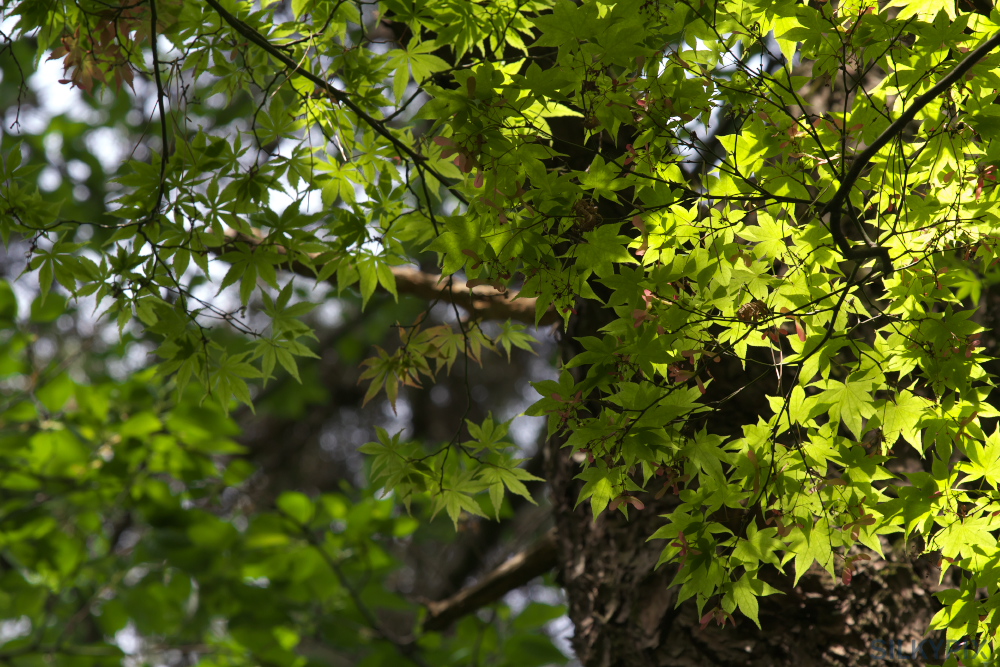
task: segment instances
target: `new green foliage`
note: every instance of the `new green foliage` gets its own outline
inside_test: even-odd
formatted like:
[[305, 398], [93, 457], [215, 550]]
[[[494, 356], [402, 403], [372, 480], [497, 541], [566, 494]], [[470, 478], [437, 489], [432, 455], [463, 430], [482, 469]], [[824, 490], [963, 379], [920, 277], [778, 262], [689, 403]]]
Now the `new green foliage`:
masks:
[[[679, 601], [694, 598], [705, 621], [724, 622], [737, 612], [758, 622], [758, 598], [775, 592], [758, 574], [773, 567], [800, 577], [816, 564], [845, 582], [891, 540], [908, 540], [961, 572], [962, 590], [947, 591], [935, 622], [952, 639], [997, 631], [1000, 449], [983, 424], [998, 417], [987, 364], [996, 339], [978, 323], [998, 281], [997, 104], [1000, 55], [989, 48], [1000, 31], [1000, 14], [979, 15], [947, 2], [675, 2], [671, 0], [382, 1], [380, 28], [352, 3], [159, 3], [158, 43], [149, 41], [150, 4], [108, 15], [97, 3], [17, 3], [3, 11], [20, 21], [14, 35], [37, 37], [39, 59], [64, 36], [61, 56], [78, 87], [112, 96], [120, 59], [144, 74], [159, 61], [162, 75], [232, 104], [245, 95], [255, 100], [250, 123], [198, 124], [192, 100], [166, 87], [149, 131], [162, 136], [157, 152], [124, 160], [108, 209], [81, 221], [39, 194], [32, 174], [40, 155], [7, 135], [0, 184], [0, 234], [30, 240], [29, 264], [41, 288], [40, 306], [61, 295], [93, 296], [122, 329], [136, 322], [161, 340], [157, 353], [178, 399], [196, 388], [224, 410], [281, 369], [297, 377], [314, 333], [299, 319], [313, 304], [292, 298], [291, 279], [334, 283], [339, 294], [353, 288], [371, 309], [379, 292], [441, 300], [457, 315], [452, 324], [400, 323], [401, 346], [366, 360], [367, 401], [383, 392], [395, 408], [401, 387], [426, 384], [486, 351], [530, 348], [536, 339], [512, 320], [574, 324], [583, 302], [604, 310], [601, 326], [577, 331], [580, 354], [563, 362], [558, 379], [535, 384], [539, 397], [527, 413], [549, 417], [548, 436], [573, 452], [591, 514], [650, 511], [665, 494], [675, 499], [652, 538], [666, 540], [661, 563], [676, 563]], [[314, 545], [311, 528], [337, 499], [285, 495], [244, 534], [211, 527], [219, 520], [183, 508], [167, 488], [149, 479], [129, 496], [154, 513], [171, 502], [175, 537], [154, 543], [180, 569], [142, 577], [145, 593], [173, 609], [190, 593], [185, 582], [210, 541], [258, 576], [287, 587], [287, 605], [352, 605], [335, 568], [351, 547], [333, 532]], [[531, 497], [505, 423], [466, 423], [449, 443], [412, 442], [386, 430], [360, 450], [371, 457], [371, 485], [408, 504], [420, 498], [458, 523], [464, 513], [498, 517], [507, 493]], [[32, 466], [13, 474], [28, 489], [37, 475], [103, 474], [68, 427], [35, 426], [12, 447], [34, 452]], [[55, 589], [85, 562], [80, 544], [41, 516], [17, 530], [44, 537], [64, 559], [26, 553], [39, 579], [16, 584], [24, 609], [41, 614], [34, 587]], [[140, 452], [174, 476], [202, 476], [210, 486], [227, 473], [173, 446], [174, 429], [154, 410], [145, 426], [158, 444]], [[284, 663], [303, 630], [287, 626], [261, 638], [234, 626], [231, 642]], [[105, 604], [109, 619], [133, 618], [157, 633], [181, 632], [181, 617], [146, 618]], [[37, 401], [58, 413], [72, 391], [68, 379], [54, 379]], [[221, 572], [217, 586], [253, 599], [256, 589]], [[972, 67], [938, 94], [923, 98], [968, 56]], [[263, 303], [266, 333], [240, 315], [251, 303]], [[503, 321], [499, 333], [461, 315], [461, 308]], [[445, 277], [414, 280], [403, 266], [438, 267]], [[196, 289], [207, 282], [239, 304], [231, 309]], [[31, 423], [38, 405], [8, 406], [18, 423]], [[265, 554], [291, 542], [299, 546], [272, 562]], [[125, 492], [121, 478], [102, 479], [110, 494]], [[76, 236], [84, 224], [99, 230], [89, 242]], [[115, 28], [117, 41], [86, 37]], [[914, 120], [895, 130], [892, 122], [908, 111]], [[369, 37], [383, 28], [392, 49]]]

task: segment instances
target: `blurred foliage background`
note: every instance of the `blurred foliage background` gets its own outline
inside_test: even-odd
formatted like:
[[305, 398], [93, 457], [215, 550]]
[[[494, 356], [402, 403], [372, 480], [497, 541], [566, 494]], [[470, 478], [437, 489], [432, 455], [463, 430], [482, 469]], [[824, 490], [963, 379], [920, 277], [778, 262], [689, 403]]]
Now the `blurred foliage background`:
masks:
[[[357, 295], [329, 298], [307, 318], [318, 334], [315, 362], [301, 365], [301, 382], [282, 374], [255, 395], [255, 413], [246, 408], [229, 413], [191, 386], [179, 400], [155, 368], [154, 345], [139, 329], [98, 318], [91, 299], [69, 302], [57, 289], [42, 299], [30, 275], [20, 280], [30, 241], [10, 237], [0, 249], [0, 661], [9, 665], [318, 665], [485, 664], [526, 666], [564, 663], [566, 658], [549, 637], [567, 630], [558, 591], [547, 579], [463, 620], [443, 634], [419, 632], [423, 601], [445, 598], [529, 543], [547, 528], [545, 509], [509, 500], [498, 524], [471, 517], [456, 532], [447, 517], [431, 520], [428, 508], [417, 502], [409, 515], [375, 490], [365, 492], [366, 469], [357, 447], [373, 439], [378, 426], [429, 442], [447, 441], [464, 419], [511, 418], [527, 406], [528, 381], [551, 376], [552, 336], [544, 331], [538, 357], [514, 348], [514, 364], [494, 354], [457, 370], [432, 388], [405, 388], [394, 411], [383, 398], [363, 405], [358, 366], [375, 344], [390, 349], [400, 340], [394, 324], [414, 320], [427, 305], [415, 299], [378, 296], [362, 313]], [[100, 219], [118, 187], [110, 180], [123, 156], [143, 158], [160, 149], [157, 133], [149, 133], [151, 82], [135, 79], [135, 94], [100, 87], [93, 96], [59, 83], [61, 62], [45, 61], [34, 71], [36, 42], [28, 37], [7, 43], [0, 53], [0, 154], [8, 155], [15, 135], [40, 188], [55, 200], [67, 200], [62, 216], [82, 222]], [[201, 101], [185, 111], [205, 127], [246, 127], [258, 101], [247, 95], [226, 106]], [[514, 422], [512, 435], [528, 457], [535, 455], [542, 421], [523, 418]], [[81, 223], [78, 241], [110, 232]], [[302, 280], [298, 297], [318, 301], [313, 286]], [[436, 307], [430, 316], [444, 322], [455, 317], [448, 308]], [[239, 302], [232, 294], [206, 294], [220, 304]], [[247, 307], [251, 322], [260, 303]]]

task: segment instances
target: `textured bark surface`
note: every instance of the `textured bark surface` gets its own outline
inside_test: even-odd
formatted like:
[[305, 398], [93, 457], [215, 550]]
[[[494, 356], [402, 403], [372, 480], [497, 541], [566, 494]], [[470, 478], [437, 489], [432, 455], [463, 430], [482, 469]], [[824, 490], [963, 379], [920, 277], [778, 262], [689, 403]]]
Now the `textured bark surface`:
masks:
[[880, 649], [878, 641], [902, 641], [905, 650], [923, 637], [937, 604], [931, 593], [937, 589], [938, 569], [925, 559], [911, 559], [904, 548], [886, 548], [886, 559], [866, 562], [848, 586], [816, 566], [794, 586], [792, 578], [771, 570], [768, 583], [783, 592], [760, 600], [761, 630], [744, 618], [735, 626], [718, 627], [714, 622], [702, 629], [693, 599], [675, 608], [676, 590], [667, 587], [677, 567], [653, 569], [665, 544], [662, 540], [645, 541], [664, 521], [657, 516], [667, 507], [650, 505], [627, 521], [617, 512], [605, 512], [594, 523], [587, 503], [573, 510], [580, 486], [573, 479], [580, 467], [562, 452], [557, 452], [549, 461], [561, 579], [568, 597], [571, 618], [577, 630], [572, 645], [581, 663], [587, 667], [681, 667], [735, 665], [870, 665]]
[[[589, 502], [576, 505], [582, 483], [574, 477], [583, 470], [555, 436], [548, 443], [546, 466], [557, 536], [559, 581], [565, 588], [574, 629], [573, 649], [584, 667], [646, 667], [870, 665], [879, 653], [880, 642], [902, 642], [905, 651], [924, 636], [934, 611], [941, 607], [931, 593], [938, 588], [939, 570], [926, 558], [914, 558], [903, 545], [883, 544], [886, 558], [862, 562], [850, 585], [845, 585], [817, 565], [794, 585], [790, 562], [787, 575], [767, 566], [760, 571], [768, 583], [783, 593], [760, 599], [760, 630], [747, 618], [721, 628], [713, 622], [702, 628], [694, 599], [676, 606], [677, 589], [668, 588], [677, 568], [670, 564], [654, 569], [666, 541], [646, 539], [665, 522], [659, 515], [668, 512], [677, 499], [669, 495], [658, 501], [644, 494], [645, 510], [630, 509], [630, 521], [616, 511], [606, 511], [594, 522]], [[707, 404], [756, 378], [756, 382], [724, 404], [708, 423], [710, 431], [733, 435], [727, 424], [743, 424], [763, 407], [764, 384], [775, 384], [775, 376], [754, 372], [750, 363], [745, 372], [739, 363], [725, 360], [712, 368], [716, 389], [708, 388]], [[599, 329], [602, 315], [583, 305], [563, 343], [565, 355], [575, 355], [573, 338]]]

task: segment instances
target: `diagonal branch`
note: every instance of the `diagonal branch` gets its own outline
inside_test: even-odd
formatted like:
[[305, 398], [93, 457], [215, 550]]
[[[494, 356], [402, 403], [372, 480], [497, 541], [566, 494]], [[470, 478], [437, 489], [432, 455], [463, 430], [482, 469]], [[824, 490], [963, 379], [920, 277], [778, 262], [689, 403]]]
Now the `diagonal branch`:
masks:
[[[440, 301], [458, 306], [466, 310], [474, 319], [489, 320], [512, 320], [535, 325], [537, 299], [533, 297], [519, 298], [518, 293], [505, 293], [486, 285], [469, 286], [466, 282], [456, 278], [430, 274], [411, 267], [391, 267], [398, 293], [407, 294], [429, 301]], [[288, 252], [284, 246], [267, 243], [265, 239], [228, 229], [226, 233], [228, 244], [243, 243], [253, 248], [265, 247], [287, 256]], [[293, 260], [287, 266], [293, 273], [312, 279], [316, 277], [315, 270], [305, 263]], [[560, 318], [552, 306], [541, 315], [538, 325], [547, 325], [559, 322]], [[331, 278], [328, 282], [337, 287], [336, 278]], [[214, 252], [221, 252], [223, 248], [216, 248]]]
[[259, 32], [229, 12], [216, 0], [205, 0], [219, 15], [227, 23], [238, 33], [259, 47], [284, 65], [291, 71], [303, 77], [325, 92], [331, 98], [347, 107], [361, 120], [378, 134], [384, 137], [401, 153], [413, 160], [418, 166], [434, 176], [440, 183], [449, 188], [454, 185], [454, 181], [445, 177], [426, 163], [426, 158], [414, 150], [392, 133], [383, 123], [366, 112], [359, 106], [344, 92], [334, 87], [328, 82], [312, 73], [280, 50]]
[[508, 592], [526, 584], [533, 579], [551, 570], [557, 563], [557, 554], [554, 527], [529, 548], [513, 556], [475, 584], [442, 601], [433, 601], [426, 604], [429, 613], [423, 624], [423, 631], [439, 631], [446, 628], [457, 619], [499, 599]]
[[953, 85], [956, 81], [1000, 44], [1000, 31], [971, 52], [933, 87], [915, 100], [878, 138], [855, 158], [851, 168], [843, 178], [840, 187], [833, 200], [843, 201], [847, 193], [853, 186], [862, 171], [876, 154], [883, 147], [896, 135], [902, 131], [909, 122], [913, 120], [918, 112]]
[[970, 53], [935, 85], [929, 90], [916, 98], [910, 106], [864, 150], [856, 156], [851, 167], [843, 177], [839, 188], [830, 200], [826, 202], [820, 212], [820, 217], [830, 213], [830, 227], [834, 240], [846, 259], [858, 260], [874, 257], [881, 257], [883, 273], [890, 274], [892, 269], [888, 249], [875, 245], [868, 244], [864, 247], [853, 247], [846, 239], [840, 226], [843, 205], [861, 173], [878, 152], [906, 127], [908, 123], [913, 120], [918, 112], [949, 88], [981, 60], [1000, 44], [1000, 32], [998, 32]]

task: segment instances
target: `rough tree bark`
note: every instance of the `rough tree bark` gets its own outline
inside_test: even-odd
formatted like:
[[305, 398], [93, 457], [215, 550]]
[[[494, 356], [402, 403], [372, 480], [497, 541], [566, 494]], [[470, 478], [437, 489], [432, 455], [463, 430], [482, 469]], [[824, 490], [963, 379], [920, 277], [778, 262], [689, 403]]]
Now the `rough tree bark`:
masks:
[[668, 588], [676, 567], [653, 569], [664, 543], [646, 539], [659, 525], [655, 503], [627, 521], [618, 513], [606, 513], [593, 523], [588, 506], [572, 509], [578, 490], [573, 478], [578, 466], [560, 451], [553, 456], [549, 474], [554, 499], [560, 579], [565, 588], [575, 632], [572, 643], [579, 661], [587, 667], [682, 667], [736, 665], [868, 665], [878, 648], [877, 640], [904, 640], [904, 647], [922, 638], [935, 609], [931, 592], [937, 579], [935, 567], [923, 560], [911, 560], [903, 549], [887, 550], [887, 560], [877, 562], [858, 573], [848, 587], [821, 570], [810, 571], [793, 587], [791, 577], [775, 573], [768, 582], [784, 593], [761, 599], [761, 630], [745, 619], [737, 625], [701, 627], [693, 599], [675, 608], [677, 589]]
[[[572, 644], [577, 657], [585, 667], [715, 667], [727, 665], [869, 665], [880, 647], [876, 640], [903, 641], [904, 651], [922, 638], [937, 606], [931, 594], [937, 587], [938, 570], [928, 558], [916, 558], [903, 545], [884, 544], [886, 559], [867, 563], [847, 586], [816, 565], [794, 585], [792, 576], [772, 570], [767, 582], [783, 593], [760, 599], [760, 629], [747, 620], [720, 627], [713, 622], [702, 628], [693, 598], [676, 607], [677, 589], [669, 587], [677, 566], [655, 567], [665, 542], [647, 539], [664, 521], [659, 518], [677, 499], [669, 495], [657, 501], [650, 494], [641, 496], [647, 507], [641, 511], [631, 509], [628, 521], [617, 511], [606, 511], [594, 522], [588, 503], [575, 507], [582, 483], [574, 478], [583, 468], [562, 449], [559, 437], [548, 441], [546, 475], [550, 488], [556, 532], [558, 582], [564, 586], [575, 631]], [[740, 424], [740, 415], [756, 412], [755, 398], [763, 393], [744, 392], [725, 412]], [[594, 331], [575, 330], [575, 336], [594, 335], [601, 315], [587, 312], [583, 303], [576, 324]], [[718, 383], [734, 387], [734, 378], [726, 376], [731, 367], [713, 372]], [[563, 341], [567, 354], [575, 354], [570, 336]], [[727, 425], [719, 422], [717, 432], [727, 433]]]

